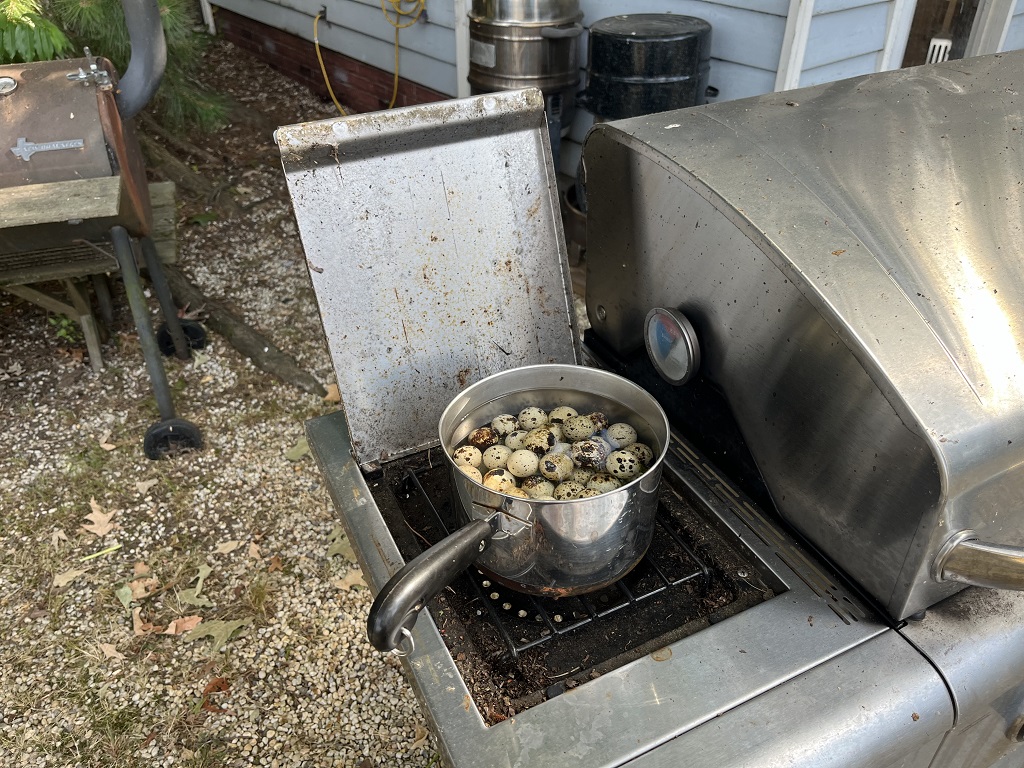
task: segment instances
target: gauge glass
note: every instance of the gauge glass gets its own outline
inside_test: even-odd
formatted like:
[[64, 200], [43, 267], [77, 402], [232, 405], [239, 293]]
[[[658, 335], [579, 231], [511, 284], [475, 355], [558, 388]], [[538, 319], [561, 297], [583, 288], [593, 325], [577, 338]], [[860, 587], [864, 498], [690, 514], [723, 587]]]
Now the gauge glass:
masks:
[[645, 338], [648, 354], [658, 373], [667, 381], [676, 385], [684, 383], [694, 375], [699, 364], [699, 350], [693, 328], [685, 316], [676, 310], [655, 307], [647, 316]]

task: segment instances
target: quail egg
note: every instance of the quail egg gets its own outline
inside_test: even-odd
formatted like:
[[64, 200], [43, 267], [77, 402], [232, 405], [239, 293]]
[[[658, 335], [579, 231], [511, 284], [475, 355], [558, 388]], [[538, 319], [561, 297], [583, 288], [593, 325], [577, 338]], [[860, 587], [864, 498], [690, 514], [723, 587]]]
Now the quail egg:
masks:
[[538, 470], [539, 462], [539, 457], [535, 452], [527, 448], [511, 453], [507, 460], [507, 469], [515, 476], [521, 478], [527, 478], [536, 474]]
[[481, 451], [501, 441], [498, 435], [490, 426], [485, 426], [474, 430], [467, 436], [467, 443], [480, 449]]
[[554, 488], [554, 484], [540, 475], [534, 475], [524, 479], [521, 483], [520, 488], [526, 492], [531, 498], [548, 497], [553, 497]]
[[548, 414], [543, 409], [533, 406], [522, 409], [518, 415], [518, 419], [520, 427], [528, 430], [548, 424]]
[[577, 415], [566, 420], [562, 425], [563, 434], [566, 440], [573, 442], [584, 440], [592, 436], [597, 430], [593, 421], [586, 415], [581, 416]]
[[460, 466], [465, 466], [480, 467], [482, 460], [482, 455], [480, 449], [471, 445], [464, 445], [455, 449], [452, 455], [454, 462]]
[[652, 462], [654, 458], [654, 452], [650, 447], [642, 443], [634, 442], [623, 449], [635, 455], [642, 465], [649, 466]]
[[606, 470], [615, 477], [621, 480], [627, 480], [636, 476], [642, 469], [641, 463], [633, 453], [623, 450], [617, 450], [608, 455], [606, 463]]
[[572, 480], [566, 480], [555, 487], [553, 494], [556, 500], [568, 500], [578, 498], [581, 492], [585, 490], [584, 486]]
[[570, 474], [570, 479], [580, 483], [585, 486], [586, 486], [589, 481], [595, 473], [594, 470], [582, 467], [578, 467]]
[[501, 492], [507, 495], [522, 498], [529, 498], [528, 494], [520, 488], [516, 487], [507, 487]]
[[522, 449], [524, 441], [529, 432], [525, 430], [517, 430], [508, 434], [503, 443], [514, 451]]
[[539, 495], [541, 496], [532, 497], [534, 501], [555, 501], [554, 496], [550, 495]]
[[556, 443], [561, 442], [565, 442], [564, 433], [561, 424], [550, 423], [545, 427], [551, 431], [555, 438]]
[[580, 493], [577, 498], [588, 498], [602, 495], [603, 492], [588, 488], [584, 488]]
[[622, 482], [608, 472], [597, 472], [590, 478], [586, 484], [586, 488], [602, 493], [606, 493], [621, 487]]
[[591, 420], [595, 426], [595, 431], [598, 431], [607, 429], [609, 425], [609, 420], [605, 414], [601, 412], [592, 412], [587, 415]]
[[482, 460], [483, 464], [488, 470], [506, 467], [508, 459], [513, 454], [513, 450], [502, 444], [497, 444], [489, 447], [482, 453]]
[[547, 426], [543, 426], [531, 430], [523, 441], [523, 448], [531, 450], [539, 456], [542, 456], [549, 452], [556, 442], [554, 434]]
[[490, 426], [498, 435], [502, 439], [519, 428], [518, 422], [515, 416], [510, 414], [501, 414], [492, 420]]
[[459, 465], [459, 469], [466, 475], [476, 482], [481, 483], [484, 481], [481, 473], [477, 467], [470, 465]]
[[552, 410], [548, 416], [550, 424], [561, 424], [568, 419], [579, 414], [574, 408], [567, 406], [559, 406]]
[[606, 439], [617, 447], [621, 447], [629, 445], [636, 442], [638, 436], [636, 430], [629, 424], [623, 422], [619, 422], [610, 425], [605, 432]]
[[540, 460], [539, 467], [540, 473], [549, 480], [559, 483], [567, 479], [572, 472], [574, 467], [572, 460], [569, 456], [561, 453], [549, 453]]
[[571, 454], [572, 461], [579, 467], [597, 470], [604, 466], [609, 454], [606, 444], [596, 439], [588, 439], [572, 443]]
[[517, 487], [515, 478], [506, 468], [498, 468], [488, 471], [483, 477], [483, 483], [486, 488], [500, 492], [506, 492], [508, 488], [513, 488]]

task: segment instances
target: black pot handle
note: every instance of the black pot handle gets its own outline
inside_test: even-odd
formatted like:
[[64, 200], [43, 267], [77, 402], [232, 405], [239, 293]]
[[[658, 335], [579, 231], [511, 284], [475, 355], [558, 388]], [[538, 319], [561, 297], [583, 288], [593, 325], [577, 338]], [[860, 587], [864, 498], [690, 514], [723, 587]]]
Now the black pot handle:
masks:
[[371, 607], [367, 622], [368, 638], [374, 647], [382, 651], [395, 651], [403, 639], [403, 630], [408, 631], [414, 624], [420, 612], [427, 603], [476, 560], [489, 544], [492, 537], [498, 529], [498, 515], [494, 514], [487, 520], [474, 520], [431, 547], [408, 563], [389, 580], [377, 595]]

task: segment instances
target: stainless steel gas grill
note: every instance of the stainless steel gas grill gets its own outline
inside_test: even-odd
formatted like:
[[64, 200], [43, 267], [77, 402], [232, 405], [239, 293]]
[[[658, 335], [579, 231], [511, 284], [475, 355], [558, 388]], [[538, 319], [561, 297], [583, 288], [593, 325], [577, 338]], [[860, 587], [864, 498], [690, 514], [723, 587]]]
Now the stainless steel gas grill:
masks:
[[[989, 357], [971, 311], [1006, 353], [1021, 297], [1019, 218], [1024, 163], [1002, 147], [1020, 145], [1017, 82], [1024, 57], [1015, 55], [959, 62], [598, 126], [584, 148], [590, 205], [586, 303], [592, 326], [577, 347], [540, 93], [520, 92], [280, 129], [278, 141], [343, 397], [343, 411], [308, 423], [310, 443], [368, 581], [375, 591], [466, 519], [466, 503], [453, 488], [441, 413], [475, 383], [505, 370], [555, 362], [603, 369], [639, 386], [661, 404], [672, 428], [661, 473], [653, 543], [633, 570], [612, 585], [560, 600], [523, 594], [472, 565], [432, 601], [399, 648], [409, 678], [434, 728], [443, 759], [450, 766], [846, 766], [920, 768], [1021, 765], [1024, 752], [1024, 597], [1017, 591], [963, 587], [966, 578], [1006, 587], [1015, 584], [1020, 523], [1015, 486], [1018, 357]], [[997, 191], [971, 175], [986, 168], [1002, 180]], [[977, 420], [940, 418], [942, 401]], [[1001, 545], [958, 547], [985, 535]], [[949, 139], [966, 135], [985, 139], [969, 145]], [[515, 522], [525, 507], [502, 506]]]

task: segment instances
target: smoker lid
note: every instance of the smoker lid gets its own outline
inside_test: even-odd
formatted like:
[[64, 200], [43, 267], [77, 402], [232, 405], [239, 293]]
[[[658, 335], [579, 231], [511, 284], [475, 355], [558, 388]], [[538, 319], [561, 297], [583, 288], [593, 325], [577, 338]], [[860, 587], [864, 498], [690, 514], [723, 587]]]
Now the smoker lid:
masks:
[[276, 136], [358, 463], [365, 468], [438, 443], [438, 420], [445, 406], [466, 386], [495, 372], [536, 363], [577, 363], [578, 353], [569, 273], [541, 91], [527, 89], [284, 127]]

